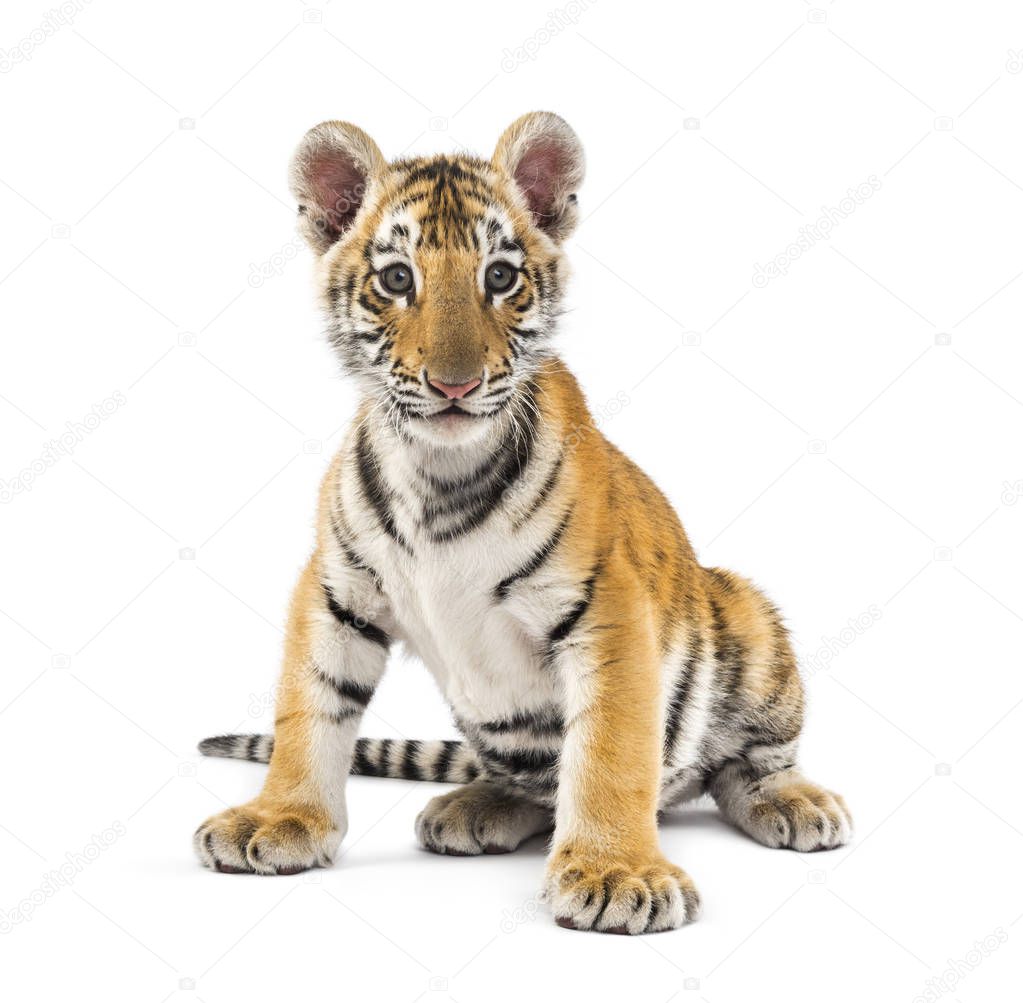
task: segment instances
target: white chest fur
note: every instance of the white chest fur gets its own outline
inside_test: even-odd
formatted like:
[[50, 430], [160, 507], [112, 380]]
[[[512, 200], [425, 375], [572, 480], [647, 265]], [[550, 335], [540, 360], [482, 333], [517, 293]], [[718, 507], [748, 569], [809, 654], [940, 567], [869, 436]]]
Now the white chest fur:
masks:
[[[380, 511], [367, 501], [365, 486], [355, 475], [341, 477], [342, 505], [361, 553], [378, 574], [389, 610], [389, 630], [425, 663], [457, 715], [474, 722], [494, 721], [560, 703], [558, 674], [544, 661], [544, 631], [553, 617], [548, 607], [559, 589], [547, 576], [502, 598], [495, 595], [495, 586], [524, 565], [549, 536], [560, 515], [544, 512], [522, 526], [520, 505], [499, 504], [470, 533], [438, 541], [438, 530], [459, 523], [457, 511], [431, 520], [426, 512], [449, 504], [445, 492], [422, 493], [415, 488], [422, 485], [423, 458], [394, 445], [380, 459], [377, 475], [388, 497], [388, 515], [393, 521], [390, 531], [382, 531]], [[531, 460], [532, 474], [515, 487], [526, 500], [538, 491], [552, 456], [540, 442]], [[454, 478], [458, 470], [439, 471]]]
[[409, 648], [420, 656], [458, 715], [477, 722], [501, 720], [517, 712], [552, 704], [557, 698], [556, 675], [543, 661], [542, 646], [527, 634], [520, 620], [501, 604], [495, 604], [486, 578], [451, 555], [432, 554], [407, 571], [394, 567], [386, 588], [399, 634]]

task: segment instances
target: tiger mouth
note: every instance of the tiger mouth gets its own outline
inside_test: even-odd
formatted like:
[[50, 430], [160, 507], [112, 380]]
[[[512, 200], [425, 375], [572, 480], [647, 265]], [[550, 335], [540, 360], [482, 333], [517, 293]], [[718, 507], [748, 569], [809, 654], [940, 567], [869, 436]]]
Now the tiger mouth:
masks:
[[443, 410], [435, 413], [429, 417], [432, 419], [445, 418], [447, 419], [458, 418], [470, 419], [479, 417], [453, 404]]

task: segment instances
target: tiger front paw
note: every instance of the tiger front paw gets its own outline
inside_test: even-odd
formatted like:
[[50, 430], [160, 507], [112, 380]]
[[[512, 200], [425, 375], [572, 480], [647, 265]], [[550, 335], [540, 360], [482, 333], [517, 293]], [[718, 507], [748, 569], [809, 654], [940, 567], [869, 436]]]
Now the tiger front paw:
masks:
[[202, 864], [216, 871], [227, 873], [253, 873], [267, 875], [291, 875], [315, 866], [329, 866], [344, 833], [331, 826], [322, 814], [305, 806], [285, 807], [270, 807], [262, 805], [257, 800], [249, 804], [229, 809], [206, 820], [193, 835], [193, 846]]
[[433, 798], [416, 819], [416, 836], [422, 847], [433, 852], [455, 856], [511, 852], [532, 835], [549, 829], [552, 821], [550, 811], [494, 783], [478, 780], [453, 791]]
[[699, 912], [700, 900], [692, 881], [685, 872], [658, 855], [642, 861], [622, 861], [565, 847], [553, 853], [548, 869], [545, 895], [558, 925], [569, 928], [624, 934], [649, 933], [677, 928], [695, 919]]

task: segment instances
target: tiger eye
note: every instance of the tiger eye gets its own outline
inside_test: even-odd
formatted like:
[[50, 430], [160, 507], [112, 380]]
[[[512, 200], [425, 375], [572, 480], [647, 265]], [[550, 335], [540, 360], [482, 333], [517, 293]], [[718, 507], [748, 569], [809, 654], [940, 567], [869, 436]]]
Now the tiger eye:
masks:
[[379, 274], [380, 281], [385, 290], [394, 295], [404, 295], [412, 289], [414, 282], [414, 277], [410, 268], [402, 264], [393, 264], [382, 270]]
[[492, 293], [502, 293], [511, 288], [517, 278], [517, 270], [507, 262], [500, 261], [490, 264], [486, 269], [484, 277], [485, 288]]

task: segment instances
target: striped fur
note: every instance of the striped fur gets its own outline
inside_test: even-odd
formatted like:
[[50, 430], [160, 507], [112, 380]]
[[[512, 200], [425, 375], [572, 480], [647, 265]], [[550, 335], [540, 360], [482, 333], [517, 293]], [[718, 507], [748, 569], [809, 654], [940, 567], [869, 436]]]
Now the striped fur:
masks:
[[[451, 740], [411, 740], [358, 738], [355, 744], [355, 753], [350, 771], [351, 775], [447, 783], [467, 783], [480, 776], [480, 760], [465, 743]], [[238, 759], [265, 764], [270, 762], [274, 745], [273, 735], [268, 734], [236, 734], [208, 738], [199, 743], [199, 751], [205, 756]]]
[[[554, 115], [536, 112], [505, 131], [491, 160], [444, 155], [387, 163], [367, 134], [345, 123], [325, 123], [308, 133], [293, 161], [292, 180], [304, 233], [318, 256], [317, 275], [329, 339], [364, 396], [357, 419], [322, 483], [316, 548], [292, 600], [274, 736], [221, 736], [202, 743], [205, 754], [270, 762], [264, 789], [252, 802], [208, 819], [194, 837], [200, 860], [217, 870], [283, 873], [331, 861], [348, 825], [344, 783], [349, 774], [446, 781], [463, 785], [432, 800], [416, 822], [417, 839], [428, 849], [449, 854], [507, 852], [532, 835], [554, 830], [544, 889], [557, 921], [572, 927], [636, 933], [677, 927], [695, 916], [700, 902], [690, 878], [660, 854], [656, 813], [707, 791], [730, 821], [762, 843], [802, 850], [835, 846], [850, 837], [850, 817], [840, 798], [804, 779], [796, 763], [804, 700], [794, 656], [778, 611], [752, 583], [729, 571], [701, 566], [671, 506], [649, 478], [600, 434], [577, 384], [551, 348], [567, 271], [562, 244], [576, 221], [583, 152], [570, 128]], [[450, 704], [462, 743], [360, 739], [357, 729], [396, 640], [423, 659]]]

